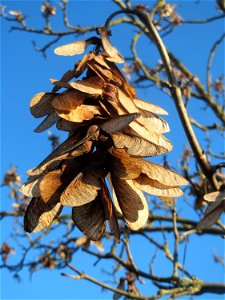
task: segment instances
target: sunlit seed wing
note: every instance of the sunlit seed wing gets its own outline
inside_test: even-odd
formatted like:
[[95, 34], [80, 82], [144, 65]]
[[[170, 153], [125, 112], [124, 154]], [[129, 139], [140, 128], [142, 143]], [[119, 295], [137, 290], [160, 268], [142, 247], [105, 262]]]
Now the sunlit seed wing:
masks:
[[122, 89], [118, 89], [118, 97], [119, 101], [124, 109], [128, 112], [131, 113], [140, 112], [138, 108], [134, 103], [132, 98], [128, 97], [123, 91], [120, 90]]
[[171, 188], [151, 179], [144, 175], [140, 175], [138, 178], [134, 179], [134, 185], [139, 189], [149, 194], [156, 195], [154, 196], [173, 197], [179, 197], [184, 194], [183, 193], [182, 190], [176, 187]]
[[209, 202], [213, 202], [222, 200], [225, 201], [225, 191], [214, 191], [216, 192], [209, 193], [204, 195], [204, 199]]
[[86, 95], [80, 92], [74, 91], [69, 91], [65, 92], [56, 96], [52, 102], [51, 104], [54, 109], [56, 109], [64, 111], [70, 111], [78, 106], [83, 104], [84, 102], [85, 96]]
[[80, 123], [84, 121], [93, 119], [96, 115], [100, 115], [101, 113], [101, 111], [99, 107], [92, 105], [80, 105], [69, 111], [59, 110], [61, 109], [56, 109], [57, 114], [62, 118], [68, 121], [76, 122]]
[[81, 41], [75, 42], [68, 44], [57, 47], [54, 51], [55, 54], [63, 56], [72, 56], [76, 55], [81, 54], [85, 51], [87, 45], [86, 40]]
[[113, 71], [109, 64], [109, 62], [105, 60], [105, 57], [100, 54], [99, 55], [95, 55], [94, 57], [94, 61], [100, 65], [101, 66], [105, 68], [106, 69], [111, 70]]
[[125, 180], [128, 180], [136, 178], [141, 175], [142, 169], [142, 168], [139, 162], [139, 159], [133, 158], [132, 158], [123, 151], [125, 150], [117, 150], [113, 149], [112, 154], [111, 163], [112, 171], [116, 176]]
[[154, 114], [149, 112], [147, 115], [147, 117], [143, 112], [142, 115], [147, 121], [145, 125], [147, 127], [152, 130], [154, 130], [159, 133], [165, 133], [170, 132], [170, 129], [168, 123], [166, 121]]
[[124, 59], [115, 47], [112, 46], [109, 39], [109, 35], [107, 31], [103, 29], [101, 33], [102, 37], [102, 44], [103, 48], [107, 54], [109, 56], [105, 58], [108, 60], [117, 63], [124, 63]]
[[60, 198], [60, 201], [63, 205], [75, 207], [75, 206], [79, 206], [83, 205], [92, 201], [97, 197], [98, 191], [101, 187], [100, 183], [100, 179], [96, 176], [95, 176], [90, 172], [86, 172], [84, 173], [79, 173], [72, 181], [67, 187], [62, 194]]
[[41, 181], [43, 178], [43, 176], [35, 176], [30, 178], [21, 186], [21, 188], [19, 190], [22, 194], [27, 196], [28, 197], [40, 197], [40, 190], [39, 186]]
[[142, 157], [156, 156], [162, 154], [166, 153], [167, 151], [165, 148], [158, 146], [140, 137], [134, 136], [119, 132], [115, 132], [110, 134], [112, 138], [115, 147], [118, 148], [124, 149], [127, 153], [133, 156]]
[[166, 168], [160, 165], [147, 161], [142, 161], [142, 172], [147, 175], [150, 179], [158, 181], [158, 182], [168, 186], [175, 187], [182, 185], [187, 185], [188, 183], [188, 181], [182, 176], [173, 171]]
[[55, 218], [59, 215], [63, 207], [62, 206], [59, 202], [55, 202], [46, 204], [41, 198], [32, 198], [31, 202], [29, 204], [25, 213], [24, 220], [24, 227], [25, 231], [30, 232], [34, 232], [32, 233], [38, 232], [45, 228], [45, 227], [50, 225]]
[[32, 97], [30, 104], [30, 110], [32, 115], [37, 118], [43, 117], [43, 116], [51, 114], [53, 111], [51, 104], [53, 100], [57, 95], [58, 94], [53, 93], [49, 93], [41, 92]]
[[57, 47], [54, 51], [55, 54], [63, 56], [72, 56], [80, 54], [82, 54], [90, 44], [98, 44], [100, 43], [100, 39], [96, 37], [93, 37], [86, 40], [79, 41], [64, 45]]
[[76, 244], [79, 246], [85, 246], [83, 247], [87, 246], [88, 247], [90, 243], [90, 239], [87, 239], [89, 238], [85, 235], [82, 236], [76, 239]]
[[102, 93], [102, 88], [104, 84], [104, 83], [100, 78], [96, 77], [90, 77], [90, 78], [82, 80], [80, 80], [70, 83], [70, 86], [75, 89], [82, 92], [93, 95], [101, 95]]
[[108, 120], [103, 122], [99, 127], [103, 130], [108, 133], [112, 133], [123, 130], [125, 128], [133, 121], [140, 116], [139, 115], [138, 113], [131, 113], [133, 114], [128, 114], [122, 115], [115, 117], [113, 117]]
[[165, 110], [158, 106], [154, 104], [146, 102], [146, 101], [137, 98], [133, 99], [133, 100], [135, 104], [139, 109], [151, 112], [156, 114], [167, 115], [168, 115], [168, 114]]
[[65, 186], [63, 188], [63, 182], [61, 178], [62, 173], [61, 170], [56, 170], [49, 172], [45, 175], [43, 177], [39, 185], [41, 199], [46, 203], [50, 202], [48, 201], [53, 201], [53, 199], [57, 200], [58, 198], [58, 203], [61, 193], [62, 193]]
[[73, 77], [77, 78], [86, 70], [88, 66], [88, 62], [93, 59], [94, 59], [95, 55], [94, 53], [90, 53], [85, 55], [84, 55], [82, 59], [76, 64], [75, 71], [75, 76]]
[[[152, 113], [151, 117], [146, 118], [141, 115], [140, 116], [137, 120], [138, 123], [144, 127], [149, 131], [163, 133], [163, 132], [167, 132], [169, 131], [169, 127], [166, 121], [165, 121], [158, 117], [153, 114]], [[125, 110], [130, 113], [138, 112], [141, 113], [141, 112], [137, 106], [136, 106], [134, 100], [124, 94], [119, 88], [118, 90], [118, 94], [119, 100]]]
[[99, 107], [92, 105], [84, 105], [84, 101], [86, 96], [84, 93], [73, 91], [69, 91], [65, 93], [57, 96], [52, 103], [52, 105], [55, 109], [58, 115], [62, 118], [68, 121], [77, 122], [81, 122], [85, 120], [89, 120], [91, 119], [96, 115], [100, 114], [101, 112]]
[[148, 218], [149, 212], [148, 205], [146, 199], [141, 191], [135, 187], [132, 180], [124, 180], [117, 178], [119, 177], [112, 176], [112, 182], [118, 202], [122, 212], [127, 225], [130, 229], [134, 230], [138, 230], [143, 227], [146, 223]]
[[164, 148], [162, 149], [163, 153], [165, 153], [171, 151], [173, 147], [172, 146], [171, 142], [162, 135], [161, 134], [154, 131], [150, 131], [140, 124], [136, 120], [130, 124], [128, 128], [124, 129], [124, 132], [144, 139], [159, 147]]

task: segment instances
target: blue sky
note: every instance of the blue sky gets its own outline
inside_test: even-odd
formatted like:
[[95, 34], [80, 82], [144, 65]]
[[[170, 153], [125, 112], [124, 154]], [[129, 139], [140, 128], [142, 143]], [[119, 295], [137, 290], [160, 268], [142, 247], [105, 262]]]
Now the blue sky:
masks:
[[[15, 31], [8, 33], [12, 24], [3, 20], [1, 24], [1, 139], [2, 143], [1, 156], [1, 168], [2, 176], [10, 167], [13, 162], [18, 168], [18, 172], [26, 179], [26, 170], [33, 167], [41, 161], [51, 150], [50, 144], [47, 140], [47, 133], [35, 134], [32, 130], [41, 122], [30, 115], [29, 108], [29, 102], [32, 96], [38, 92], [51, 90], [50, 78], [59, 78], [64, 72], [72, 67], [77, 58], [72, 57], [60, 57], [53, 54], [54, 46], [47, 51], [48, 59], [44, 59], [40, 54], [34, 51], [32, 43], [34, 39], [39, 47], [49, 40], [42, 36]], [[111, 299], [111, 292], [101, 292], [100, 288], [85, 281], [74, 281], [60, 276], [60, 270], [43, 270], [33, 275], [32, 282], [26, 272], [22, 272], [23, 280], [19, 285], [8, 271], [2, 270], [1, 275], [1, 299], [61, 299], [65, 298], [82, 299]], [[165, 38], [165, 43], [187, 66], [195, 75], [196, 73], [205, 84], [206, 64], [209, 51], [214, 41], [221, 35], [224, 22], [221, 20], [210, 24], [182, 26], [177, 28], [175, 33]], [[212, 280], [211, 271], [213, 272], [213, 280], [222, 282], [224, 275], [221, 266], [213, 262], [212, 249], [218, 249], [218, 254], [223, 255], [223, 241], [219, 237], [210, 240], [206, 237], [192, 236], [189, 244], [186, 262], [189, 266], [189, 270], [204, 280]], [[168, 154], [169, 161], [176, 167], [178, 158], [187, 142], [182, 128], [172, 101], [165, 95], [153, 89], [138, 90], [138, 96], [161, 106], [170, 113], [166, 118], [172, 131], [167, 136], [174, 145], [174, 151]], [[71, 22], [76, 25], [87, 26], [98, 26], [103, 24], [108, 15], [118, 8], [110, 1], [74, 1], [70, 4], [69, 14]], [[217, 14], [214, 1], [203, 1], [198, 5], [189, 2], [179, 1], [179, 11], [184, 19], [206, 18]], [[2, 1], [11, 10], [20, 9], [28, 18], [27, 23], [34, 27], [41, 27], [40, 7], [41, 1]], [[124, 56], [129, 55], [129, 42], [135, 30], [128, 25], [120, 25], [112, 30], [112, 41]], [[107, 279], [101, 270], [105, 266], [100, 263], [97, 268], [92, 267], [95, 259], [80, 252], [74, 258], [74, 263], [79, 268], [93, 275], [98, 274], [99, 278]], [[137, 50], [140, 57], [151, 65], [159, 59], [158, 55], [153, 46], [143, 37], [139, 42]], [[213, 75], [214, 79], [223, 73], [224, 65], [224, 47], [218, 47], [213, 66]], [[196, 100], [189, 108], [191, 114], [207, 125], [213, 116], [209, 114], [198, 114], [202, 104]], [[146, 255], [146, 247], [134, 238], [132, 242], [134, 246], [134, 255], [142, 268], [148, 268], [148, 266], [142, 266], [141, 256]], [[7, 198], [8, 193], [7, 189], [2, 189], [1, 210], [11, 209], [11, 200]], [[11, 225], [10, 220], [4, 220], [1, 225], [2, 240], [9, 238]], [[215, 150], [222, 146], [222, 139], [214, 139], [213, 146]], [[75, 40], [72, 35], [61, 40], [57, 45]], [[196, 130], [203, 146], [205, 142], [203, 134], [199, 130]], [[62, 24], [55, 19], [54, 24], [58, 29], [62, 28]], [[147, 283], [143, 291], [148, 296], [149, 290]], [[208, 299], [210, 295], [204, 295], [198, 299]], [[188, 209], [181, 212], [187, 216]], [[149, 258], [154, 250], [149, 249]], [[113, 264], [107, 263], [110, 268]], [[145, 1], [150, 6], [150, 1]], [[158, 158], [159, 163], [163, 158]], [[223, 298], [217, 295], [217, 299]], [[208, 274], [207, 269], [211, 270]]]

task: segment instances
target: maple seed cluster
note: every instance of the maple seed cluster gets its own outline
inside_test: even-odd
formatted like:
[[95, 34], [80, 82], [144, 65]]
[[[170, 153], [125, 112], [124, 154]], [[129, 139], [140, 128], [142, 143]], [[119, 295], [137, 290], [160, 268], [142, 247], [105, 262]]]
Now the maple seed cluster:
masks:
[[[66, 72], [60, 80], [51, 80], [54, 86], [52, 92], [39, 93], [32, 98], [30, 108], [33, 116], [38, 118], [46, 116], [44, 120], [34, 131], [41, 132], [54, 124], [60, 130], [69, 132], [68, 138], [36, 167], [28, 171], [29, 178], [21, 189], [22, 193], [32, 198], [27, 208], [24, 219], [24, 229], [29, 232], [38, 232], [48, 225], [58, 216], [64, 206], [72, 206], [72, 218], [76, 226], [91, 240], [100, 240], [104, 234], [107, 221], [116, 241], [120, 241], [120, 232], [118, 222], [118, 217], [124, 219], [128, 227], [133, 230], [138, 230], [145, 225], [149, 214], [148, 204], [143, 192], [158, 196], [164, 202], [168, 205], [174, 205], [174, 198], [183, 195], [179, 185], [186, 185], [187, 181], [183, 177], [172, 171], [159, 165], [142, 159], [142, 157], [156, 156], [172, 150], [172, 145], [162, 134], [169, 131], [168, 124], [157, 114], [168, 114], [161, 108], [137, 98], [135, 89], [131, 87], [115, 64], [124, 62], [123, 58], [111, 44], [109, 38], [109, 30], [104, 27], [98, 30], [101, 38], [95, 37], [65, 45], [55, 49], [56, 54], [66, 56], [80, 54], [90, 45], [94, 45], [94, 51], [87, 54], [75, 65], [74, 69]], [[80, 80], [71, 81], [81, 76], [85, 76]]]

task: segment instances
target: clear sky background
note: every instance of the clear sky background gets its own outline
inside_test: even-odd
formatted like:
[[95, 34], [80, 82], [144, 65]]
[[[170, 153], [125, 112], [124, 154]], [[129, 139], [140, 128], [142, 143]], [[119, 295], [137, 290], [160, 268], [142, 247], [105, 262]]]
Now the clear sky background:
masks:
[[[66, 37], [47, 51], [48, 58], [44, 59], [41, 54], [34, 51], [32, 43], [34, 39], [39, 47], [49, 39], [43, 36], [15, 31], [9, 33], [12, 23], [1, 20], [1, 139], [2, 143], [1, 156], [1, 168], [2, 176], [9, 169], [11, 164], [15, 164], [23, 179], [26, 180], [26, 170], [36, 166], [51, 150], [51, 146], [47, 139], [47, 132], [36, 134], [32, 130], [41, 122], [30, 115], [29, 103], [32, 96], [38, 92], [51, 90], [50, 78], [59, 79], [66, 70], [71, 69], [75, 61], [80, 58], [60, 57], [53, 54], [53, 49], [57, 46], [74, 40], [73, 36]], [[109, 299], [113, 295], [109, 292], [102, 292], [100, 288], [85, 281], [74, 281], [60, 276], [60, 270], [43, 270], [35, 273], [31, 281], [27, 272], [22, 271], [22, 282], [18, 283], [7, 270], [1, 270], [1, 299], [63, 299], [67, 298], [80, 299]], [[224, 24], [223, 19], [210, 24], [200, 25], [183, 25], [172, 34], [165, 38], [165, 43], [184, 63], [195, 74], [205, 83], [208, 53], [216, 39], [221, 35]], [[213, 249], [217, 249], [219, 255], [223, 256], [224, 248], [223, 240], [218, 237], [211, 239], [192, 235], [185, 261], [190, 273], [196, 274], [200, 279], [206, 280], [212, 280], [219, 281], [224, 281], [224, 272], [220, 265], [214, 263], [212, 255]], [[168, 160], [177, 168], [177, 161], [187, 142], [177, 114], [172, 101], [167, 96], [152, 89], [146, 89], [138, 91], [138, 96], [151, 102], [158, 104], [169, 112], [169, 116], [164, 118], [169, 122], [171, 131], [167, 136], [174, 145], [174, 150], [168, 154]], [[107, 17], [114, 11], [119, 8], [110, 1], [87, 1], [73, 1], [69, 6], [69, 14], [71, 22], [75, 25], [88, 26], [97, 26], [102, 25]], [[206, 18], [218, 14], [215, 8], [215, 1], [201, 1], [199, 5], [184, 1], [178, 1], [179, 11], [184, 19]], [[40, 10], [41, 1], [1, 1], [11, 10], [20, 10], [28, 17], [27, 22], [31, 27], [39, 28], [43, 25]], [[112, 40], [124, 57], [129, 55], [130, 40], [134, 33], [134, 29], [128, 25], [120, 25], [112, 29]], [[108, 280], [100, 269], [108, 267], [100, 263], [97, 267], [93, 267], [95, 259], [85, 255], [80, 251], [74, 257], [74, 264], [81, 269], [104, 280]], [[159, 58], [153, 46], [144, 37], [140, 39], [137, 50], [140, 57], [151, 65]], [[221, 46], [217, 51], [213, 66], [213, 79], [217, 78], [224, 71], [224, 47]], [[149, 266], [142, 266], [142, 257], [146, 255], [146, 249], [145, 245], [134, 239], [134, 254], [140, 266], [147, 270]], [[210, 123], [211, 116], [205, 112], [204, 119], [200, 119], [199, 110], [203, 106], [196, 100], [194, 105], [190, 105], [190, 111], [194, 117], [204, 124]], [[8, 190], [3, 188], [1, 198], [1, 211], [10, 209], [11, 201], [8, 197]], [[11, 220], [4, 220], [1, 225], [2, 242], [10, 236]], [[213, 143], [213, 151], [223, 147], [222, 140], [218, 137]], [[57, 29], [63, 28], [59, 18], [55, 17], [53, 23]], [[147, 282], [144, 289], [146, 295], [151, 294]], [[204, 145], [203, 135], [199, 130], [195, 130]], [[207, 299], [214, 296], [204, 295], [198, 299]], [[188, 209], [181, 212], [184, 216], [188, 214]], [[161, 265], [158, 270], [165, 268], [165, 273], [167, 266]], [[151, 1], [141, 1], [147, 3], [151, 7]], [[150, 258], [153, 250], [149, 248]], [[218, 300], [224, 297], [216, 295]], [[109, 261], [108, 268], [113, 265]], [[159, 163], [163, 159], [158, 158]], [[85, 36], [90, 37], [92, 33]]]

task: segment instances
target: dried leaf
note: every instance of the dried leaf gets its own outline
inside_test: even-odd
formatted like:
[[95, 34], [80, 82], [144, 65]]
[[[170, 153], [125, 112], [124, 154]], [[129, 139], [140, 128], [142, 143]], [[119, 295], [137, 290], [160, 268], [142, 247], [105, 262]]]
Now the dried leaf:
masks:
[[154, 104], [146, 102], [146, 101], [136, 98], [132, 100], [134, 101], [134, 102], [137, 107], [142, 110], [157, 114], [165, 115], [169, 115], [168, 114], [165, 110], [158, 106]]
[[46, 93], [42, 92], [37, 94], [31, 99], [30, 106], [30, 110], [32, 115], [37, 118], [43, 117], [43, 116], [51, 114], [53, 111], [53, 109], [51, 105], [52, 101], [57, 95], [58, 94], [52, 93]]
[[44, 131], [48, 129], [52, 126], [59, 120], [59, 116], [54, 112], [53, 112], [45, 118], [41, 123], [39, 126], [34, 129], [34, 132], [39, 133]]
[[55, 54], [63, 56], [72, 56], [80, 54], [82, 54], [85, 50], [90, 44], [94, 44], [95, 45], [100, 43], [100, 39], [96, 37], [93, 37], [86, 40], [79, 41], [64, 45], [56, 48], [54, 51]]
[[60, 213], [62, 209], [62, 205], [58, 202], [46, 203], [40, 198], [36, 197], [38, 198], [32, 198], [31, 202], [29, 204], [25, 213], [24, 220], [24, 227], [25, 231], [30, 232], [38, 232], [47, 226], [51, 224], [51, 223]]
[[127, 225], [129, 228], [136, 231], [143, 227], [147, 221], [149, 212], [147, 202], [142, 192], [138, 189], [134, 185], [132, 180], [126, 180], [126, 181], [112, 175], [112, 182], [118, 202], [122, 212]]
[[82, 232], [90, 239], [96, 241], [100, 239], [101, 239], [104, 234], [106, 226], [104, 210], [104, 208], [100, 198], [97, 195], [96, 198], [92, 201], [83, 205], [79, 206], [73, 207], [72, 212], [72, 218], [75, 224], [80, 230]]
[[120, 131], [125, 128], [133, 121], [140, 116], [139, 115], [138, 113], [131, 113], [133, 114], [128, 114], [122, 115], [115, 117], [113, 117], [106, 121], [102, 123], [99, 127], [103, 130], [108, 133], [113, 133], [119, 131]]
[[63, 205], [75, 207], [83, 205], [92, 201], [97, 197], [98, 191], [101, 187], [100, 183], [100, 179], [89, 170], [89, 172], [87, 171], [83, 173], [79, 173], [72, 181], [67, 187], [64, 191], [61, 196], [60, 201]]

